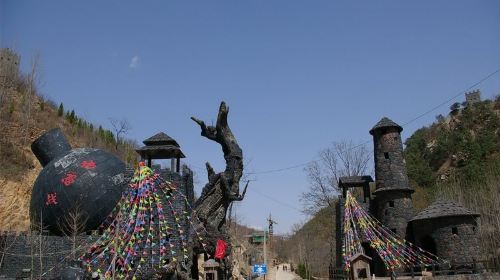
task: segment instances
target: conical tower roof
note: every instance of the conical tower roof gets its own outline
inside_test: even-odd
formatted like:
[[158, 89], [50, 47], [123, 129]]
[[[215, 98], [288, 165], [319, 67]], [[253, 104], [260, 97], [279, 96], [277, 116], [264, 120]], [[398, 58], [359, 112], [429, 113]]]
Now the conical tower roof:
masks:
[[466, 208], [455, 202], [443, 199], [438, 199], [429, 206], [413, 217], [411, 221], [420, 220], [434, 219], [435, 218], [457, 216], [465, 216], [476, 217], [481, 216], [477, 213], [471, 211]]
[[400, 132], [404, 129], [399, 125], [390, 119], [386, 117], [384, 117], [368, 132], [372, 135], [373, 135], [375, 131], [380, 129], [387, 128], [395, 128]]

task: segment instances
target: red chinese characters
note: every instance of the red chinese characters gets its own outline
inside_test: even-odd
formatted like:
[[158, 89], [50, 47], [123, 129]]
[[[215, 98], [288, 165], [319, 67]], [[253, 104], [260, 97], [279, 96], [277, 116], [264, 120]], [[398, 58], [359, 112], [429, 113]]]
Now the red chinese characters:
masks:
[[89, 169], [94, 169], [96, 166], [95, 162], [93, 160], [89, 160], [87, 161], [82, 161], [80, 165], [82, 168]]
[[69, 186], [74, 183], [75, 179], [77, 178], [77, 174], [75, 172], [69, 171], [71, 172], [66, 173], [64, 178], [61, 179], [61, 183], [65, 186]]
[[57, 196], [56, 193], [48, 193], [47, 195], [47, 199], [45, 204], [48, 206], [51, 205], [56, 205], [58, 204], [57, 200]]

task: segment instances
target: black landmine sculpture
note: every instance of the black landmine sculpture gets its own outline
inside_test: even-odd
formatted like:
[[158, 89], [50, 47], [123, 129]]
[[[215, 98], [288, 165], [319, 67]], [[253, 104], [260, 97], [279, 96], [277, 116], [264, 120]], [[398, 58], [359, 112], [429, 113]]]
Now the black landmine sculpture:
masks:
[[44, 168], [40, 173], [33, 187], [30, 210], [32, 223], [37, 224], [43, 223], [43, 228], [49, 230], [51, 234], [58, 235], [64, 234], [69, 228], [66, 220], [68, 215], [77, 211], [81, 219], [78, 230], [83, 232], [96, 229], [111, 212], [119, 200], [122, 192], [127, 186], [125, 175], [126, 167], [124, 163], [113, 155], [98, 149], [88, 148], [82, 148], [72, 149], [61, 130], [57, 128], [48, 131], [33, 142], [31, 146], [32, 150]]

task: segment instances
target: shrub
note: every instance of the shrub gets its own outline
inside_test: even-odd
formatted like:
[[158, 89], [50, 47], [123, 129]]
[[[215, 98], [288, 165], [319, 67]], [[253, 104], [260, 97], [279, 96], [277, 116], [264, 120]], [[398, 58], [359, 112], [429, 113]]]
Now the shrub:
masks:
[[9, 110], [8, 111], [10, 116], [12, 116], [13, 112], [14, 114], [15, 108], [15, 102], [12, 100], [9, 106]]
[[301, 278], [305, 279], [307, 278], [306, 267], [304, 264], [300, 263], [299, 262], [296, 272]]

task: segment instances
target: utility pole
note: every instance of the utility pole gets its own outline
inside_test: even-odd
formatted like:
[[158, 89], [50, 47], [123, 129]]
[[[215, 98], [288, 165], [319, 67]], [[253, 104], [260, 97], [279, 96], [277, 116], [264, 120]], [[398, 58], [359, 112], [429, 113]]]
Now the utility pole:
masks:
[[263, 246], [264, 252], [264, 263], [267, 267], [267, 258], [266, 243], [266, 231], [264, 228], [264, 248]]
[[269, 218], [267, 219], [268, 223], [269, 235], [269, 242], [270, 248], [272, 248], [273, 238], [273, 224], [277, 224], [277, 222], [273, 220], [271, 214], [269, 214]]

